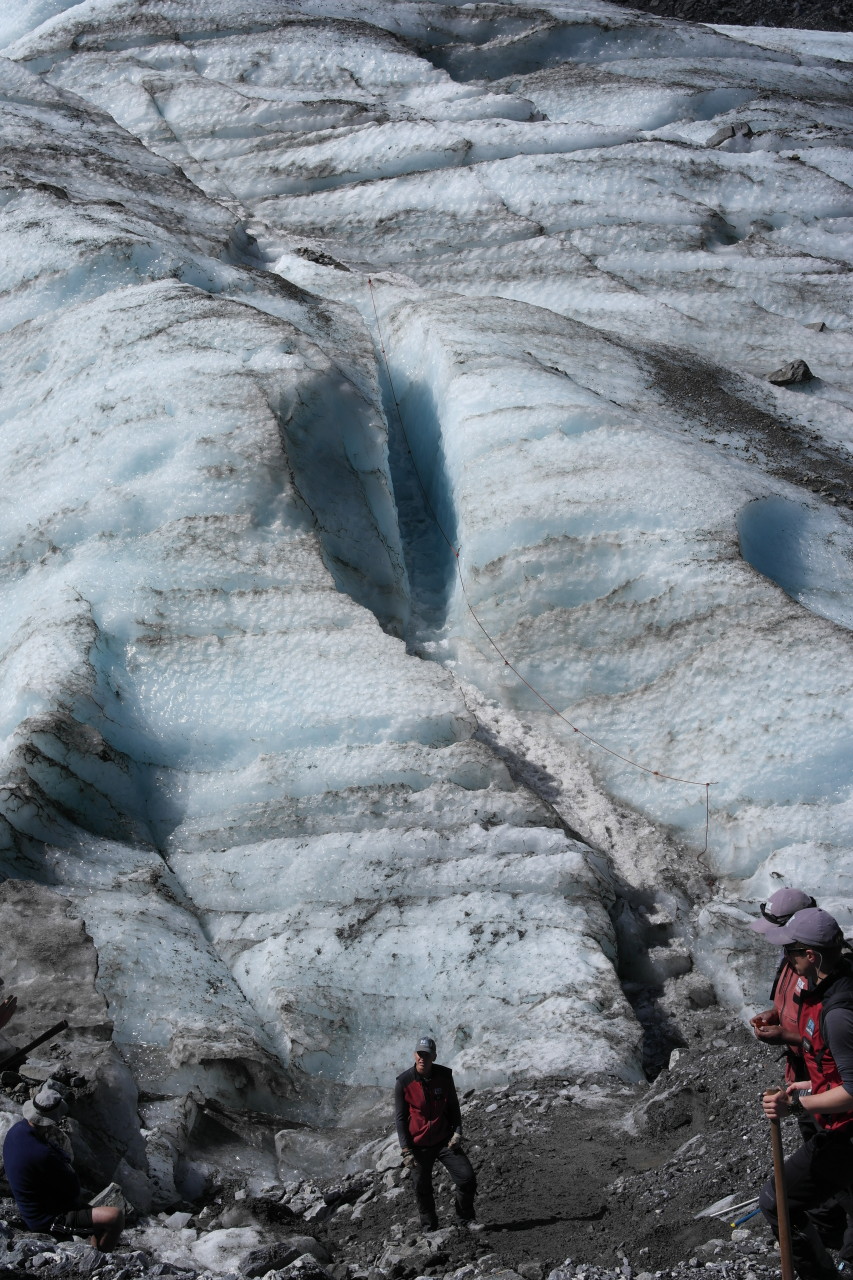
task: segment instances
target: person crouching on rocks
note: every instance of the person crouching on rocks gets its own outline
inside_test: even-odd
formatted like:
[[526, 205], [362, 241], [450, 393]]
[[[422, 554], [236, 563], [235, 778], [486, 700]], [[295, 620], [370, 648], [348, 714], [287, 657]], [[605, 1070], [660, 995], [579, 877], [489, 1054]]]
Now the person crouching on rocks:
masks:
[[105, 1252], [111, 1251], [117, 1242], [124, 1223], [123, 1211], [115, 1206], [90, 1207], [84, 1202], [79, 1181], [73, 1169], [67, 1136], [58, 1127], [58, 1122], [68, 1111], [67, 1104], [56, 1090], [43, 1085], [33, 1099], [22, 1107], [23, 1119], [9, 1129], [3, 1145], [3, 1167], [19, 1212], [27, 1228], [39, 1232], [63, 1229], [78, 1235], [88, 1235], [93, 1246]]
[[[806, 908], [795, 913], [785, 925], [762, 930], [765, 939], [783, 947], [789, 964], [804, 981], [798, 1001], [798, 1021], [806, 1078], [788, 1084], [784, 1091], [765, 1094], [761, 1102], [767, 1119], [782, 1119], [794, 1106], [802, 1107], [817, 1124], [817, 1131], [785, 1161], [785, 1179], [790, 1217], [793, 1260], [801, 1280], [831, 1280], [853, 1275], [853, 1267], [843, 1259], [837, 1269], [826, 1249], [814, 1211], [853, 1184], [853, 964], [844, 952], [844, 938], [836, 920], [820, 908]], [[774, 1181], [771, 1177], [760, 1190], [759, 1206], [777, 1235], [778, 1222]]]
[[475, 1214], [476, 1174], [461, 1146], [461, 1112], [451, 1069], [436, 1063], [436, 1045], [433, 1039], [425, 1035], [418, 1042], [414, 1052], [414, 1065], [397, 1077], [395, 1089], [395, 1110], [396, 1128], [404, 1165], [411, 1171], [421, 1227], [434, 1231], [438, 1225], [432, 1182], [433, 1166], [437, 1160], [444, 1166], [455, 1184], [455, 1209], [460, 1222], [476, 1230]]

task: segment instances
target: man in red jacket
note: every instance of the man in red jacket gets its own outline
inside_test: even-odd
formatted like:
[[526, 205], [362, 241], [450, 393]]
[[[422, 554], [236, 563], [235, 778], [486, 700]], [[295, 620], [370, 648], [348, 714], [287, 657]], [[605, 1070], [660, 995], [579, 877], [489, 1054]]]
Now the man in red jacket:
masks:
[[395, 1089], [395, 1121], [403, 1162], [411, 1173], [422, 1228], [434, 1230], [438, 1225], [432, 1182], [433, 1167], [437, 1159], [443, 1164], [455, 1184], [455, 1205], [457, 1217], [466, 1225], [475, 1224], [476, 1174], [461, 1146], [461, 1112], [451, 1069], [435, 1063], [436, 1047], [433, 1038], [422, 1036], [414, 1050], [414, 1065], [397, 1077]]

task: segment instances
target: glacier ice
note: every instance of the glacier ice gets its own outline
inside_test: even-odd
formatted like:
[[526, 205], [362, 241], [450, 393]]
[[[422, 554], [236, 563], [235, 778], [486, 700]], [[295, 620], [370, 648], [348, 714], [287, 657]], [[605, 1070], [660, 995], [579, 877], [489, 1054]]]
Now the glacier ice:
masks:
[[[31, 0], [0, 18], [4, 235], [0, 303], [4, 507], [0, 515], [3, 873], [56, 890], [87, 921], [117, 1043], [144, 1091], [180, 1095], [196, 1085], [227, 1102], [315, 1120], [332, 1118], [352, 1087], [385, 1084], [424, 1028], [465, 1082], [541, 1072], [640, 1077], [640, 1031], [618, 981], [653, 936], [645, 977], [673, 984], [695, 961], [733, 1006], [745, 1009], [765, 978], [747, 930], [748, 905], [791, 877], [847, 918], [849, 895], [833, 871], [850, 846], [850, 504], [853, 499], [850, 304], [853, 214], [848, 43], [834, 37], [674, 24], [595, 2], [478, 7], [308, 0], [272, 7], [260, 0]], [[818, 377], [796, 391], [768, 385], [765, 374], [793, 357], [805, 358]], [[483, 631], [562, 717], [553, 715], [495, 652]], [[709, 846], [704, 852], [704, 781], [713, 782]], [[720, 126], [750, 124], [717, 144]]]
[[[3, 619], [6, 871], [60, 886], [84, 914], [99, 953], [99, 979], [113, 1009], [114, 1037], [148, 1093], [204, 1088], [264, 1108], [326, 1106], [294, 1095], [293, 1079], [327, 1078], [329, 1087], [384, 1080], [437, 1000], [446, 1043], [464, 1072], [493, 1074], [499, 1056], [516, 1071], [567, 1064], [565, 1026], [587, 1008], [613, 1015], [593, 1023], [582, 1053], [609, 1070], [635, 1076], [637, 1033], [611, 964], [613, 941], [599, 877], [541, 804], [472, 735], [477, 726], [450, 674], [407, 653], [399, 638], [410, 605], [386, 456], [381, 396], [369, 339], [358, 316], [239, 265], [232, 220], [187, 184], [182, 210], [152, 181], [142, 202], [123, 186], [108, 256], [79, 190], [68, 210], [52, 188], [33, 193], [28, 155], [19, 222], [19, 287], [11, 291], [4, 364], [7, 485], [18, 475], [19, 503], [7, 509], [2, 529], [8, 597]], [[41, 117], [54, 109], [59, 131], [85, 108], [7, 63], [9, 92]], [[148, 204], [153, 192], [170, 206], [162, 269], [136, 251], [159, 236]], [[566, 959], [579, 930], [590, 931], [589, 992], [575, 990]], [[539, 955], [549, 945], [565, 976], [542, 984]], [[513, 964], [491, 970], [490, 953], [512, 950]], [[75, 242], [76, 262], [58, 261], [62, 239]], [[156, 160], [154, 174], [180, 186], [176, 171]], [[94, 145], [83, 157], [99, 176], [104, 160]], [[479, 996], [463, 995], [459, 972], [470, 972]], [[524, 1026], [509, 1059], [501, 1041]], [[401, 855], [413, 860], [410, 877], [396, 869]], [[25, 138], [28, 116], [19, 103], [18, 127]]]

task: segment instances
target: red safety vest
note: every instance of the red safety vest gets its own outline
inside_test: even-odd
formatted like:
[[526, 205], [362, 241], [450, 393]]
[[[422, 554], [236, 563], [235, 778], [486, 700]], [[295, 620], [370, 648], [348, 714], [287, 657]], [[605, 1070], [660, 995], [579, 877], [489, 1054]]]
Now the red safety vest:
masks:
[[[798, 1024], [802, 1042], [802, 1052], [814, 1096], [825, 1092], [843, 1083], [825, 1036], [825, 1012], [834, 1007], [853, 1008], [853, 974], [846, 965], [842, 966], [820, 982], [814, 990], [800, 991]], [[832, 1131], [853, 1127], [853, 1110], [834, 1114], [809, 1112], [823, 1130]]]
[[805, 1069], [799, 1043], [792, 1043], [793, 1038], [802, 1039], [799, 1027], [799, 996], [801, 991], [807, 988], [807, 981], [796, 973], [784, 957], [777, 972], [771, 992], [771, 999], [778, 1014], [786, 1049], [785, 1078], [786, 1085], [802, 1079]]

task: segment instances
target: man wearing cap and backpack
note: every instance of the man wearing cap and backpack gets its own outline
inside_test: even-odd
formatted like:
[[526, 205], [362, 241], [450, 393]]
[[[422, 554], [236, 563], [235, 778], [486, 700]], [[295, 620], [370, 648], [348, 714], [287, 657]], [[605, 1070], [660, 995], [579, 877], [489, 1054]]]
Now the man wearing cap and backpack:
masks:
[[451, 1069], [436, 1063], [436, 1045], [432, 1038], [424, 1036], [419, 1039], [414, 1052], [414, 1065], [397, 1077], [395, 1089], [395, 1115], [397, 1134], [404, 1164], [411, 1171], [421, 1226], [427, 1229], [437, 1229], [438, 1222], [432, 1184], [433, 1167], [436, 1161], [442, 1163], [455, 1184], [455, 1208], [459, 1221], [476, 1230], [474, 1201], [476, 1193], [476, 1176], [468, 1158], [461, 1146], [461, 1112]]
[[[801, 1107], [817, 1125], [817, 1132], [785, 1161], [785, 1177], [789, 1206], [794, 1263], [801, 1280], [837, 1280], [837, 1276], [853, 1277], [853, 1264], [843, 1260], [836, 1269], [825, 1248], [811, 1212], [853, 1184], [853, 965], [844, 951], [844, 939], [837, 921], [824, 910], [814, 907], [798, 910], [785, 924], [760, 930], [767, 941], [783, 947], [786, 960], [802, 982], [798, 999], [798, 1027], [806, 1073], [802, 1080], [789, 1083], [784, 1091], [765, 1094], [761, 1104], [768, 1119], [783, 1118], [795, 1107]], [[763, 1185], [758, 1203], [774, 1231], [779, 1231], [773, 1178]]]
[[[786, 1048], [785, 1082], [789, 1084], [804, 1077], [804, 1064], [800, 1050], [801, 1039], [798, 1024], [798, 993], [806, 981], [801, 978], [783, 953], [770, 993], [771, 1007], [751, 1018], [750, 1023], [757, 1038], [764, 1043], [777, 1044]], [[760, 905], [761, 919], [753, 922], [750, 928], [764, 935], [770, 930], [785, 925], [796, 912], [817, 906], [814, 898], [797, 888], [783, 888], [776, 891], [767, 902]], [[813, 1135], [814, 1125], [804, 1117], [801, 1126], [804, 1140]]]
[[3, 1167], [21, 1217], [29, 1229], [40, 1232], [61, 1230], [90, 1237], [91, 1244], [104, 1252], [110, 1252], [117, 1242], [124, 1223], [123, 1210], [113, 1206], [90, 1207], [83, 1199], [79, 1181], [72, 1167], [69, 1142], [57, 1123], [68, 1111], [68, 1105], [56, 1090], [44, 1084], [30, 1102], [25, 1103], [22, 1109], [23, 1119], [9, 1129], [3, 1145]]

